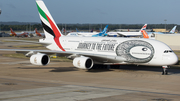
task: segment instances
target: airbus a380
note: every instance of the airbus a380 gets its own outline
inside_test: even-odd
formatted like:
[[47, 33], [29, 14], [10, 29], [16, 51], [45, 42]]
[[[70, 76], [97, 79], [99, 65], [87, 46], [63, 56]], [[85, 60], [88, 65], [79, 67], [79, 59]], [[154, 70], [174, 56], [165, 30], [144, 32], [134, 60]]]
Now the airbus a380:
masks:
[[166, 68], [170, 65], [171, 65], [175, 64], [178, 60], [178, 59], [175, 53], [165, 44], [159, 41], [141, 38], [135, 39], [137, 38], [127, 38], [105, 37], [79, 37], [63, 36], [58, 28], [49, 12], [44, 3], [42, 0], [36, 0], [36, 2], [39, 13], [40, 18], [42, 22], [43, 28], [46, 38], [44, 39], [40, 39], [39, 42], [47, 45], [46, 48], [50, 49], [48, 50], [33, 50], [11, 49], [0, 49], [2, 51], [10, 51], [27, 52], [26, 56], [30, 56], [30, 61], [32, 64], [39, 65], [47, 65], [50, 61], [48, 54], [52, 54], [56, 53], [58, 55], [67, 56], [67, 58], [72, 59], [73, 59], [73, 65], [78, 68], [85, 69], [92, 69], [94, 64], [111, 65], [132, 64], [136, 65], [159, 66], [163, 66], [164, 68], [163, 74], [167, 74]]

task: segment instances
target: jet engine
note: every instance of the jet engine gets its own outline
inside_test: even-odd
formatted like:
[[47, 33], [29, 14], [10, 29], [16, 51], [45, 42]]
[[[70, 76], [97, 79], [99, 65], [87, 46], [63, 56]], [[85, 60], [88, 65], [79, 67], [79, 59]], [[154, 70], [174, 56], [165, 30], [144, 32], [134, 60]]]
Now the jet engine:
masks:
[[37, 53], [39, 54], [32, 55], [30, 58], [30, 62], [35, 65], [44, 65], [42, 66], [49, 64], [50, 60], [49, 56], [45, 54]]
[[93, 60], [91, 58], [87, 57], [76, 57], [75, 59], [74, 57], [73, 64], [74, 66], [81, 69], [91, 69], [93, 66]]

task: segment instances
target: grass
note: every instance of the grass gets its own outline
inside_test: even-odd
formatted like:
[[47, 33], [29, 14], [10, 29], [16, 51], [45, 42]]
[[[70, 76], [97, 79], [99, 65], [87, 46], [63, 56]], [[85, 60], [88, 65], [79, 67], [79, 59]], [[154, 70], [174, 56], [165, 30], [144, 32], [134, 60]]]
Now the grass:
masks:
[[19, 58], [24, 59], [28, 59], [28, 57], [27, 57], [23, 54], [16, 53], [14, 54], [3, 54], [2, 56], [6, 57]]
[[[1, 56], [7, 57], [18, 58], [25, 59], [29, 59], [29, 57], [27, 57], [23, 54], [17, 53], [13, 54], [4, 54]], [[58, 62], [72, 62], [72, 60], [70, 60], [64, 57], [59, 57], [55, 58], [50, 58], [51, 61]]]
[[12, 47], [19, 48], [37, 48], [46, 49], [43, 45], [39, 44], [32, 44], [30, 45], [20, 45], [14, 46]]

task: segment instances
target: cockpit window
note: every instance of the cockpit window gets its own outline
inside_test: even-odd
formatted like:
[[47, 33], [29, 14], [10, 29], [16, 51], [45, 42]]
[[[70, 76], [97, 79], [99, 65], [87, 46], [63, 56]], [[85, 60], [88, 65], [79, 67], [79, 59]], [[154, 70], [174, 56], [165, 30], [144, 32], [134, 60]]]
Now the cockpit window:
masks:
[[170, 50], [165, 50], [164, 53], [172, 53], [174, 51]]

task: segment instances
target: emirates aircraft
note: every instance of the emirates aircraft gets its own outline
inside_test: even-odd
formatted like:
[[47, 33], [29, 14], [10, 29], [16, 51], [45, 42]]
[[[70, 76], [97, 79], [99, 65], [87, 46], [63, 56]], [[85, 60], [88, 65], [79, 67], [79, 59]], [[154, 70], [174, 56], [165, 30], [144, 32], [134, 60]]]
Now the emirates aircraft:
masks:
[[94, 64], [109, 65], [118, 65], [129, 64], [138, 65], [157, 66], [161, 66], [165, 69], [163, 69], [163, 74], [167, 74], [168, 73], [166, 69], [167, 68], [171, 65], [177, 63], [178, 59], [175, 53], [166, 44], [159, 41], [142, 38], [134, 38], [100, 37], [79, 37], [63, 36], [57, 26], [51, 15], [42, 0], [36, 0], [36, 2], [45, 35], [45, 39], [40, 39], [39, 42], [46, 46], [47, 50], [34, 50], [12, 49], [0, 49], [2, 51], [9, 51], [26, 52], [26, 56], [30, 56], [30, 62], [35, 65], [45, 65], [49, 64], [50, 60], [49, 56], [48, 55], [52, 54], [56, 54], [59, 56], [65, 56], [68, 58], [73, 60], [73, 65], [78, 68], [85, 69], [92, 69]]

